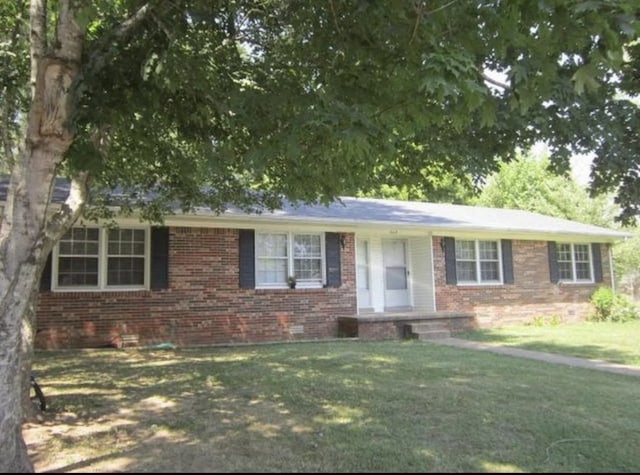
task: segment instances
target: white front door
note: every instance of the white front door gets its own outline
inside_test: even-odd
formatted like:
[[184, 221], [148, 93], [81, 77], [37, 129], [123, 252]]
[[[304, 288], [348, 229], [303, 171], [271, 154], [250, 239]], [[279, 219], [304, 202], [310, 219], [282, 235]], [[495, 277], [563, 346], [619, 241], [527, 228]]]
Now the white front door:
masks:
[[365, 239], [358, 239], [356, 244], [357, 260], [356, 258], [357, 270], [357, 288], [358, 308], [372, 308], [370, 285], [370, 269], [369, 246], [369, 240]]
[[410, 306], [410, 300], [408, 280], [407, 257], [407, 241], [402, 239], [382, 240], [385, 292], [385, 308], [404, 307]]

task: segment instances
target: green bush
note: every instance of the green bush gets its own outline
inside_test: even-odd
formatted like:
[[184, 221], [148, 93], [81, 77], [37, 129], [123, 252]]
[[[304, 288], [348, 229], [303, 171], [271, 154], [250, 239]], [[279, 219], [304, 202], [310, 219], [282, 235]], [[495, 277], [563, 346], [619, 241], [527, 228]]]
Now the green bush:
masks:
[[542, 315], [536, 316], [527, 324], [538, 327], [549, 326], [555, 326], [559, 325], [562, 321], [560, 317], [556, 315], [547, 316]]
[[634, 303], [623, 294], [614, 293], [611, 288], [605, 287], [601, 287], [592, 294], [590, 301], [594, 307], [594, 311], [589, 320], [603, 322], [625, 322], [638, 319], [639, 315], [638, 309]]

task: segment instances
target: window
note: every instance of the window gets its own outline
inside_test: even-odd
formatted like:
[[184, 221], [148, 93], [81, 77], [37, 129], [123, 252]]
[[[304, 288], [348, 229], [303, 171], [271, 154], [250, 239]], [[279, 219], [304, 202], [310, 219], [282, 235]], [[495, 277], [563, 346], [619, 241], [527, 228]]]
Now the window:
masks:
[[559, 280], [566, 282], [593, 282], [590, 245], [586, 244], [558, 243], [557, 250], [558, 274]]
[[141, 229], [113, 229], [108, 231], [107, 272], [107, 286], [144, 286], [145, 266], [145, 231]]
[[460, 283], [502, 283], [500, 246], [498, 241], [462, 240], [455, 239], [456, 270], [457, 280]]
[[256, 284], [260, 287], [285, 287], [287, 283], [287, 276], [295, 275], [298, 287], [321, 287], [324, 282], [324, 252], [323, 234], [269, 233], [258, 233], [256, 237]]
[[85, 228], [76, 227], [70, 230], [62, 237], [58, 245], [53, 267], [54, 277], [54, 289], [73, 289], [100, 290], [109, 289], [146, 288], [148, 276], [147, 267], [149, 259], [148, 240], [148, 231], [144, 229], [119, 228], [115, 229]]
[[95, 287], [98, 285], [99, 249], [99, 229], [95, 228], [73, 228], [62, 237], [59, 243], [58, 264], [58, 276], [57, 280], [58, 286], [71, 287]]

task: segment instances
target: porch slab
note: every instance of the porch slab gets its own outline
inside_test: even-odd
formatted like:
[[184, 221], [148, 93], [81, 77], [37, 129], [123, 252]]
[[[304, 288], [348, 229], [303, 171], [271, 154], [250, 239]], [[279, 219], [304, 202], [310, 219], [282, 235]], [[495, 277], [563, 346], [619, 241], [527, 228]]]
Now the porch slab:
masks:
[[403, 339], [412, 337], [411, 332], [411, 325], [421, 324], [448, 331], [453, 334], [478, 328], [475, 314], [459, 312], [385, 312], [383, 313], [370, 313], [354, 316], [338, 317], [338, 337], [358, 338], [366, 340]]

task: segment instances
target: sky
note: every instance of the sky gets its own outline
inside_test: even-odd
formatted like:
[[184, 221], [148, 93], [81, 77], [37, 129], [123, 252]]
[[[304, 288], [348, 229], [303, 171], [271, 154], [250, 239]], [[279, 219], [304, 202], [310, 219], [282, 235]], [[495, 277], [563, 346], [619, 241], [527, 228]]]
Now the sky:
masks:
[[[570, 160], [572, 176], [576, 181], [579, 184], [585, 187], [589, 185], [590, 177], [590, 170], [593, 158], [593, 156], [581, 154], [572, 156]], [[546, 154], [544, 153], [549, 151], [545, 143], [539, 143], [531, 149], [535, 156]]]

